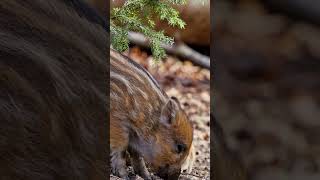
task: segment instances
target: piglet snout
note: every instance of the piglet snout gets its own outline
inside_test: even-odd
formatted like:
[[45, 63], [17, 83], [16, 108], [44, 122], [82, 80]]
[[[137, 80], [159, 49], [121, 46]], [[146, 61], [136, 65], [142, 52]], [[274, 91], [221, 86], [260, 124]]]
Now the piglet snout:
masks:
[[160, 169], [157, 174], [157, 175], [163, 179], [168, 180], [178, 180], [181, 172], [181, 168], [175, 168], [173, 169], [168, 167], [170, 166], [166, 166], [161, 168]]

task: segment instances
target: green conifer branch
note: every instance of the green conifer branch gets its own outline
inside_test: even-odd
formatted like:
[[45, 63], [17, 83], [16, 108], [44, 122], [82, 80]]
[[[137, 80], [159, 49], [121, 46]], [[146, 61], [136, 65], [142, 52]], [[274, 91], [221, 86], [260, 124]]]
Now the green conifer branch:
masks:
[[165, 50], [161, 47], [161, 43], [172, 45], [175, 40], [171, 37], [165, 36], [163, 31], [154, 31], [155, 24], [155, 20], [158, 18], [163, 21], [166, 21], [169, 25], [178, 27], [182, 29], [185, 27], [185, 23], [179, 16], [179, 12], [171, 6], [174, 4], [185, 4], [187, 0], [126, 0], [125, 4], [119, 8], [113, 8], [111, 11], [110, 23], [111, 39], [111, 43], [114, 48], [119, 51], [122, 52], [128, 49], [129, 45], [128, 36], [128, 31], [134, 31], [142, 33], [149, 38], [151, 47], [152, 54], [157, 61], [165, 56]]

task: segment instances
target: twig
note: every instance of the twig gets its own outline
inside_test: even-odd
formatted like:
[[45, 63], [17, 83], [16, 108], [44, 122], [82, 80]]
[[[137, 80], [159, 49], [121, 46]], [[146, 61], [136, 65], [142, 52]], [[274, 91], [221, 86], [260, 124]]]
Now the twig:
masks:
[[122, 179], [116, 176], [112, 175], [110, 175], [110, 180], [122, 180]]
[[[125, 180], [122, 178], [120, 178], [116, 176], [112, 175], [110, 175], [110, 180]], [[133, 179], [138, 180], [142, 180], [144, 179], [139, 176], [135, 176], [135, 178]]]
[[[169, 45], [162, 44], [162, 46], [166, 51], [167, 53], [175, 55], [185, 59], [189, 60], [195, 64], [207, 69], [210, 69], [210, 58], [197, 52], [186, 45], [186, 44], [179, 42], [172, 46], [167, 46]], [[150, 44], [148, 38], [143, 35], [144, 34], [133, 32], [129, 32], [129, 37], [128, 37], [130, 41], [131, 42], [135, 44], [146, 48], [150, 48]]]
[[186, 176], [191, 176], [199, 178], [205, 178], [199, 175], [191, 174], [185, 173], [181, 173], [181, 175]]
[[[185, 173], [181, 173], [182, 176], [188, 176], [186, 177], [191, 176], [204, 179], [205, 178], [199, 175]], [[110, 175], [110, 180], [122, 180], [122, 178], [116, 177], [118, 176]]]

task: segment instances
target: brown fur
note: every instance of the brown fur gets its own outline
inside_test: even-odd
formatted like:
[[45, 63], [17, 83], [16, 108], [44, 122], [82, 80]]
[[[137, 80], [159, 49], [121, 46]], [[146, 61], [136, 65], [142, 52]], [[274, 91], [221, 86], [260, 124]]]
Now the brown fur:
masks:
[[225, 138], [222, 129], [212, 114], [211, 117], [211, 125], [213, 128], [213, 138], [211, 138], [211, 145], [213, 154], [211, 162], [212, 162], [212, 166], [213, 172], [211, 176], [213, 180], [248, 180], [248, 177], [246, 169], [235, 152], [230, 151], [225, 142]]
[[76, 12], [59, 0], [0, 0], [0, 7], [0, 140], [0, 180], [54, 180], [58, 179], [79, 180], [98, 180], [106, 178], [106, 122], [107, 113], [105, 108], [106, 100], [106, 85], [105, 80], [107, 76], [106, 68], [107, 34], [102, 27], [98, 26], [79, 16]]
[[110, 4], [108, 3], [111, 3], [110, 0], [109, 1], [107, 0], [85, 0], [89, 3], [95, 8], [98, 10], [101, 15], [106, 16], [107, 16], [107, 12], [109, 8]]
[[[188, 154], [191, 146], [193, 134], [192, 126], [183, 110], [181, 108], [177, 99], [172, 97], [168, 97], [161, 89], [157, 83], [146, 70], [129, 59], [121, 55], [114, 50], [110, 50], [110, 106], [110, 126], [111, 128], [110, 139], [112, 172], [123, 178], [128, 178], [128, 173], [126, 170], [125, 157], [125, 151], [128, 150], [133, 161], [132, 162], [134, 169], [139, 175], [146, 179], [150, 179], [150, 175], [145, 166], [144, 159], [150, 166], [150, 168], [160, 176], [166, 179], [175, 179], [179, 176], [181, 166]], [[176, 147], [181, 147], [185, 148], [182, 152], [178, 153]]]

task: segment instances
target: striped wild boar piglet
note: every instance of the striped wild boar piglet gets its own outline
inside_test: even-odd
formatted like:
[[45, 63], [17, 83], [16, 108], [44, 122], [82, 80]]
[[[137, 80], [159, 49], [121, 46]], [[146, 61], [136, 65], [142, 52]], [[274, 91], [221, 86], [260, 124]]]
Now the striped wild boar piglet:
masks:
[[146, 167], [148, 165], [152, 172], [164, 179], [178, 179], [182, 165], [186, 160], [192, 145], [193, 135], [193, 129], [191, 123], [175, 97], [169, 97], [160, 87], [154, 78], [142, 67], [130, 59], [111, 49], [110, 52], [110, 135], [111, 169], [114, 174], [125, 179], [129, 179], [126, 165], [125, 154], [129, 152], [134, 172], [145, 179], [151, 179], [151, 176]]

